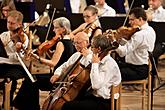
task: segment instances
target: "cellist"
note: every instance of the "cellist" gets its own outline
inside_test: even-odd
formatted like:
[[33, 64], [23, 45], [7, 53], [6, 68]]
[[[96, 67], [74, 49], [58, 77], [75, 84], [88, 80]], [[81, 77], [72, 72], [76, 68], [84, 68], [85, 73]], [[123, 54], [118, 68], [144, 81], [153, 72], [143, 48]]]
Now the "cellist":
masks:
[[110, 96], [110, 88], [112, 84], [117, 85], [119, 84], [121, 80], [121, 76], [119, 68], [117, 64], [114, 59], [110, 57], [109, 52], [112, 48], [110, 47], [112, 47], [110, 39], [105, 36], [100, 34], [100, 35], [93, 37], [91, 45], [91, 51], [88, 47], [89, 39], [86, 33], [82, 32], [76, 34], [74, 39], [74, 43], [76, 48], [78, 52], [77, 52], [70, 57], [68, 61], [63, 64], [55, 70], [54, 75], [51, 79], [52, 84], [53, 83], [58, 80], [58, 79], [62, 73], [62, 70], [71, 65], [77, 60], [80, 55], [84, 56], [80, 59], [80, 63], [85, 66], [91, 64], [91, 70], [89, 74], [90, 76], [91, 86], [91, 90], [87, 90], [85, 94], [81, 98], [77, 98], [73, 101], [65, 102], [63, 106], [62, 105], [62, 110], [99, 110], [103, 109], [105, 110], [109, 110], [110, 104], [109, 100]]

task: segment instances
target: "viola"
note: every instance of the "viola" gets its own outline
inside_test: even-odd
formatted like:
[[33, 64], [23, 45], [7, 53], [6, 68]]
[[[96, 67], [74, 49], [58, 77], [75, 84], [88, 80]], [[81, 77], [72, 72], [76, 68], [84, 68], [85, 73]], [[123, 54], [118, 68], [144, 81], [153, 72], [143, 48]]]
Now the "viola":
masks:
[[61, 37], [60, 39], [61, 35], [58, 35], [54, 36], [51, 40], [44, 42], [38, 47], [37, 51], [40, 57], [41, 56], [42, 56], [44, 52], [48, 51], [49, 49], [61, 39]]

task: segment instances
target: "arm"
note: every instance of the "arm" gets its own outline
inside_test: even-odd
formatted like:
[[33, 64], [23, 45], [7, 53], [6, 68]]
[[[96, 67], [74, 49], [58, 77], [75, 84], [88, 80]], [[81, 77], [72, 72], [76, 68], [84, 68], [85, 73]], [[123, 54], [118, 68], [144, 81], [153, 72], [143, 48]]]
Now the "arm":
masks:
[[144, 40], [143, 35], [140, 35], [135, 33], [127, 43], [123, 46], [120, 45], [116, 50], [117, 53], [122, 57], [123, 57], [129, 53], [134, 51], [134, 50], [138, 48], [138, 47], [143, 41]]
[[77, 28], [71, 32], [73, 35], [77, 34], [79, 32], [84, 30], [87, 24], [88, 23], [84, 23], [82, 24]]
[[79, 58], [81, 54], [78, 52], [75, 53], [69, 58], [67, 62], [63, 63], [61, 66], [56, 69], [53, 76], [51, 77], [50, 82], [53, 83], [58, 80], [58, 79], [63, 72], [65, 70], [70, 66], [75, 63], [75, 61]]
[[56, 65], [59, 61], [61, 57], [64, 50], [64, 46], [62, 42], [58, 42], [56, 46], [56, 48], [51, 60], [46, 59], [42, 58], [40, 58], [40, 61], [43, 63], [53, 67], [56, 66]]

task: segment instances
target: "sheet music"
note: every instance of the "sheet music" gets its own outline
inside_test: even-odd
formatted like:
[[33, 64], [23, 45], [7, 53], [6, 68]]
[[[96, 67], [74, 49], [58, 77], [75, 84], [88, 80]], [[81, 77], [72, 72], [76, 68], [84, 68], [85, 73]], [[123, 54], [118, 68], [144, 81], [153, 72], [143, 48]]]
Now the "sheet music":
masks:
[[8, 58], [0, 57], [0, 64], [14, 64], [16, 63], [12, 63], [14, 62], [12, 60]]

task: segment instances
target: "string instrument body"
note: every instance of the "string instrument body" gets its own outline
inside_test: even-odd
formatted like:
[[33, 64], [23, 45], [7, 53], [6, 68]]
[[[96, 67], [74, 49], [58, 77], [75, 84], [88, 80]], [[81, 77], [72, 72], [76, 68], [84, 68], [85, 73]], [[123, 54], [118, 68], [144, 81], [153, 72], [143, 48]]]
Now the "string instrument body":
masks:
[[[62, 107], [65, 102], [71, 101], [75, 99], [86, 83], [89, 79], [89, 74], [90, 70], [89, 68], [85, 68], [80, 65], [80, 63], [78, 63], [73, 69], [72, 67], [71, 73], [67, 74], [67, 71], [63, 77], [66, 76], [63, 81], [63, 82], [67, 82], [68, 83], [60, 84], [59, 85], [54, 91], [54, 92], [51, 93], [45, 101], [42, 108], [44, 109], [42, 110], [61, 110]], [[71, 76], [73, 76], [72, 78], [68, 78]]]

